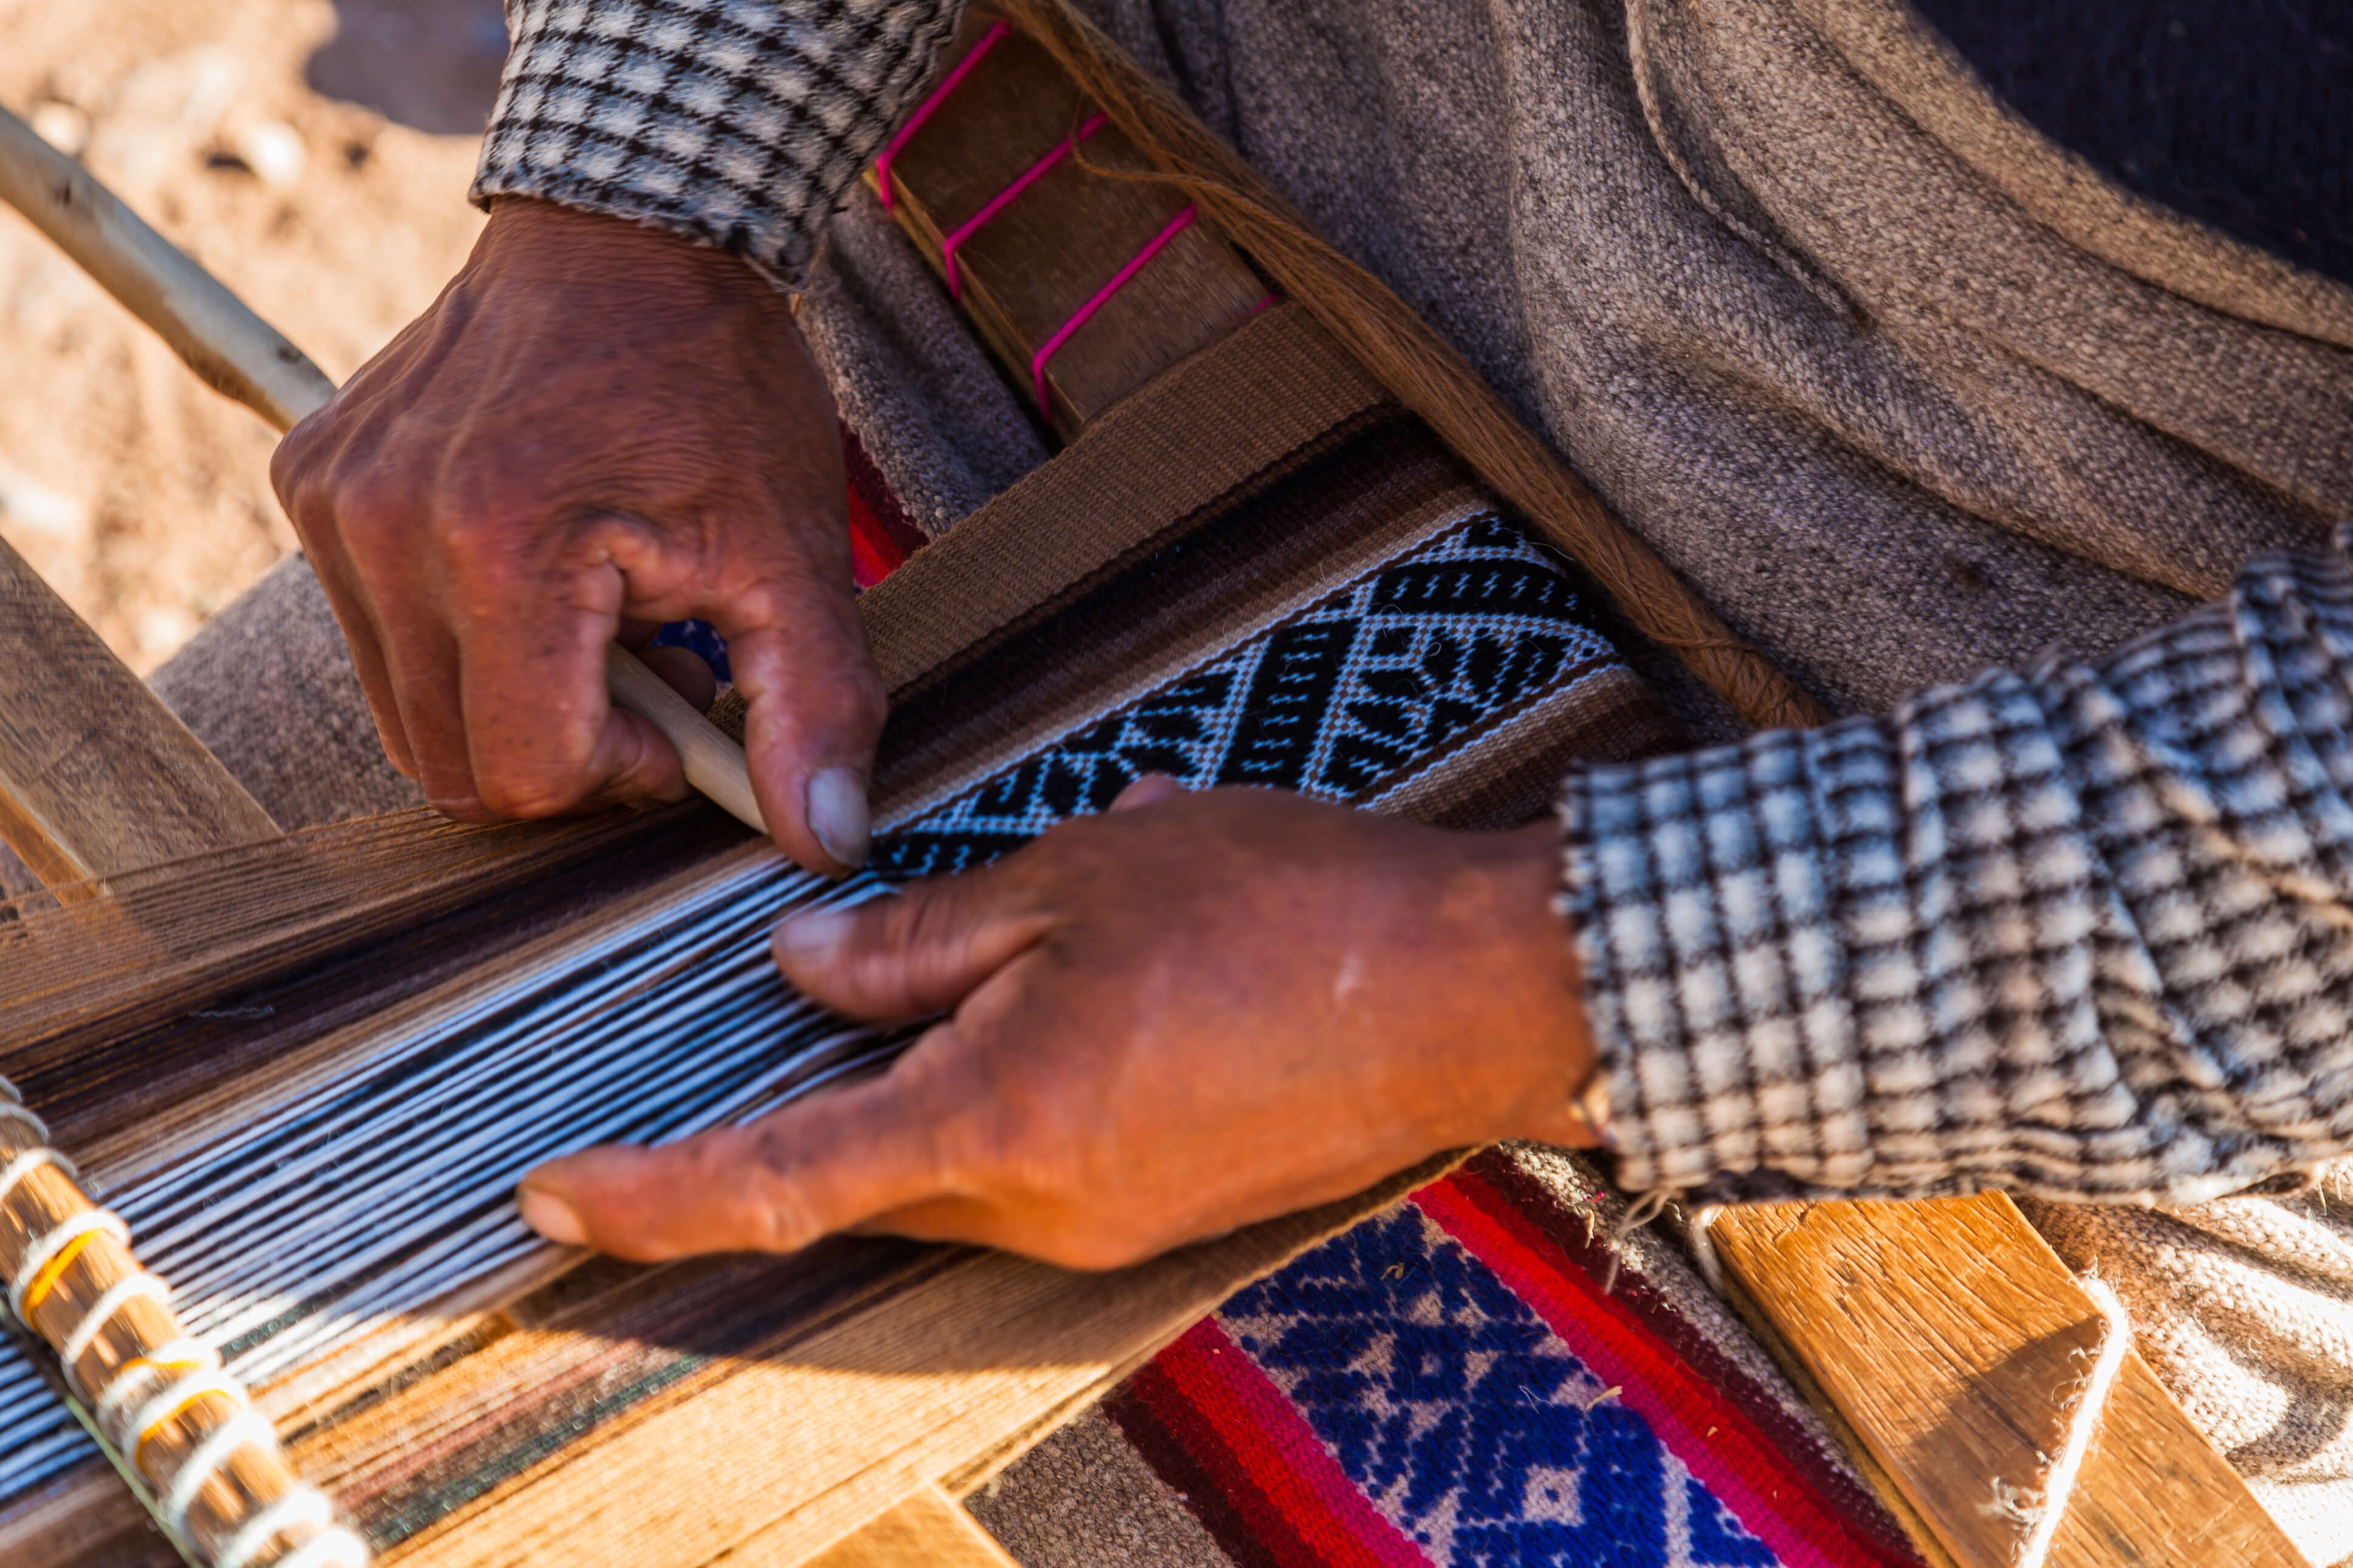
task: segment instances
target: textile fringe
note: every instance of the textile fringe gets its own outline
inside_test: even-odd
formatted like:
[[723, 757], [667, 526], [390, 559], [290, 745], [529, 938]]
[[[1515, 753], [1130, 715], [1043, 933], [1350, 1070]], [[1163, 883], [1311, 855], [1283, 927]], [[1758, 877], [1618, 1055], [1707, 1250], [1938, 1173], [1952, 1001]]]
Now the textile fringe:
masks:
[[1109, 177], [1154, 179], [1190, 195], [1289, 295], [1305, 306], [1372, 374], [1548, 540], [1593, 574], [1642, 632], [1672, 649], [1752, 724], [1760, 727], [1812, 726], [1827, 721], [1827, 711], [1757, 651], [1743, 643], [1516, 418], [1471, 365], [1377, 278], [1339, 253], [1172, 94], [1143, 71], [1068, 0], [999, 0], [998, 9], [1049, 51], [1156, 168], [1148, 175], [1084, 165]]

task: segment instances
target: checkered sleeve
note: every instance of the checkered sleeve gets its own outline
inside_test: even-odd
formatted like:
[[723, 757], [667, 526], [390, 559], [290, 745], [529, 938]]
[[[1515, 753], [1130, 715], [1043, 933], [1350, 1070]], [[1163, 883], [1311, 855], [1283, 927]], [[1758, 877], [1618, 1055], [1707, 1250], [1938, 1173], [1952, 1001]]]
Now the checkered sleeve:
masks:
[[2076, 1200], [2197, 1202], [2353, 1149], [2353, 587], [2351, 524], [2330, 556], [2263, 556], [2242, 571], [2230, 596], [2094, 666], [2056, 663], [1919, 693], [1893, 712], [1678, 757], [1579, 771], [1564, 784], [1565, 909], [1576, 931], [1624, 1183], [1718, 1201], [1797, 1195], [1916, 1195], [1996, 1186]]
[[824, 217], [913, 103], [963, 13], [965, 0], [506, 0], [512, 47], [471, 194], [479, 204], [505, 195], [530, 196], [650, 225], [746, 257], [788, 287], [804, 279]]

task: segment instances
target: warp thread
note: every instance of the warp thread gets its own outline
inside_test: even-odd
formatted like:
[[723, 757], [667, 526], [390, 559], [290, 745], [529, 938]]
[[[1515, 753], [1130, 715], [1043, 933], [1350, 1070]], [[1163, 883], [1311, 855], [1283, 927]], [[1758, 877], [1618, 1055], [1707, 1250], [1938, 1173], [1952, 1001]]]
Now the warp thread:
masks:
[[2013, 1568], [2044, 1568], [2131, 1343], [2130, 1322], [2123, 1304], [2106, 1280], [2086, 1275], [2082, 1286], [2101, 1311], [2105, 1331], [2089, 1371], [2073, 1384], [2077, 1395], [2063, 1442], [2047, 1471], [2041, 1501], [2029, 1503], [2027, 1495], [1998, 1479], [1994, 1483], [1995, 1502], [1987, 1510], [2030, 1526], [2013, 1561]]

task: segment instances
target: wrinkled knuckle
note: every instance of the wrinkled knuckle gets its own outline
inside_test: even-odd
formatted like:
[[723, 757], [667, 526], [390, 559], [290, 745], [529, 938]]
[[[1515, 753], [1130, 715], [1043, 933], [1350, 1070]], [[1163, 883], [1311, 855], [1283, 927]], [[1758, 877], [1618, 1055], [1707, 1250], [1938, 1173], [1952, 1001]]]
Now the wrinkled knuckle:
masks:
[[369, 473], [353, 476], [318, 475], [304, 483], [301, 504], [310, 519], [332, 525], [355, 560], [371, 561], [405, 555], [414, 497], [387, 474]]
[[736, 620], [748, 628], [790, 627], [796, 620], [799, 597], [786, 583], [774, 577], [762, 577], [741, 587], [731, 595], [733, 613]]
[[972, 1195], [997, 1192], [1005, 1188], [1007, 1173], [1017, 1166], [1017, 1139], [1000, 1111], [987, 1109], [976, 1109], [943, 1120], [933, 1126], [927, 1155], [933, 1166], [931, 1174], [938, 1190]]
[[[762, 1127], [752, 1138], [748, 1163], [759, 1177], [745, 1191], [745, 1230], [752, 1244], [767, 1250], [793, 1250], [818, 1238], [826, 1228], [801, 1179], [801, 1150], [776, 1131]], [[736, 1153], [732, 1146], [700, 1151], [696, 1185], [702, 1191], [723, 1191], [742, 1186], [743, 1171], [735, 1167]]]
[[923, 895], [893, 900], [883, 922], [882, 942], [875, 951], [889, 954], [936, 954], [952, 964], [965, 939], [955, 909], [955, 900], [947, 896], [945, 885], [931, 884]]
[[310, 479], [316, 467], [311, 451], [316, 437], [310, 433], [311, 420], [307, 419], [294, 427], [270, 454], [269, 473], [272, 489], [290, 515], [297, 515], [313, 500]]
[[497, 584], [512, 579], [519, 570], [515, 529], [504, 517], [484, 509], [462, 507], [438, 521], [433, 532], [442, 557], [459, 577], [480, 584]]

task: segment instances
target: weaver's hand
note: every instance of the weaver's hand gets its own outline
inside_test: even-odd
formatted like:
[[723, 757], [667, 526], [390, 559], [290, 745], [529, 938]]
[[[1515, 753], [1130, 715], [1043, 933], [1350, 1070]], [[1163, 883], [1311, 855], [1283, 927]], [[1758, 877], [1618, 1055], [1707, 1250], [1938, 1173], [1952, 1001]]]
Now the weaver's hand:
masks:
[[780, 844], [811, 869], [841, 870], [865, 858], [865, 784], [884, 705], [853, 603], [841, 452], [830, 397], [777, 291], [737, 258], [630, 224], [533, 201], [498, 202], [476, 251], [434, 306], [287, 438], [272, 467], [277, 488], [346, 632], [388, 754], [445, 813], [466, 819], [551, 815], [616, 800], [681, 797], [686, 790], [677, 754], [649, 723], [607, 704], [602, 648], [630, 626], [700, 615], [727, 637], [734, 678], [749, 701], [747, 748], [762, 815]]
[[779, 926], [775, 951], [787, 978], [817, 998], [860, 1018], [899, 1021], [952, 1010], [881, 1079], [789, 1106], [755, 1122], [653, 1150], [600, 1148], [549, 1163], [525, 1179], [523, 1216], [548, 1237], [643, 1260], [723, 1249], [791, 1249], [844, 1227], [985, 1243], [1082, 1268], [1118, 1266], [1205, 1235], [1352, 1193], [1435, 1152], [1508, 1137], [1590, 1142], [1572, 1103], [1592, 1064], [1567, 933], [1553, 910], [1557, 839], [1548, 825], [1513, 834], [1451, 834], [1250, 789], [1186, 795], [1165, 779], [1133, 785], [1112, 814], [1069, 822], [994, 868]]

